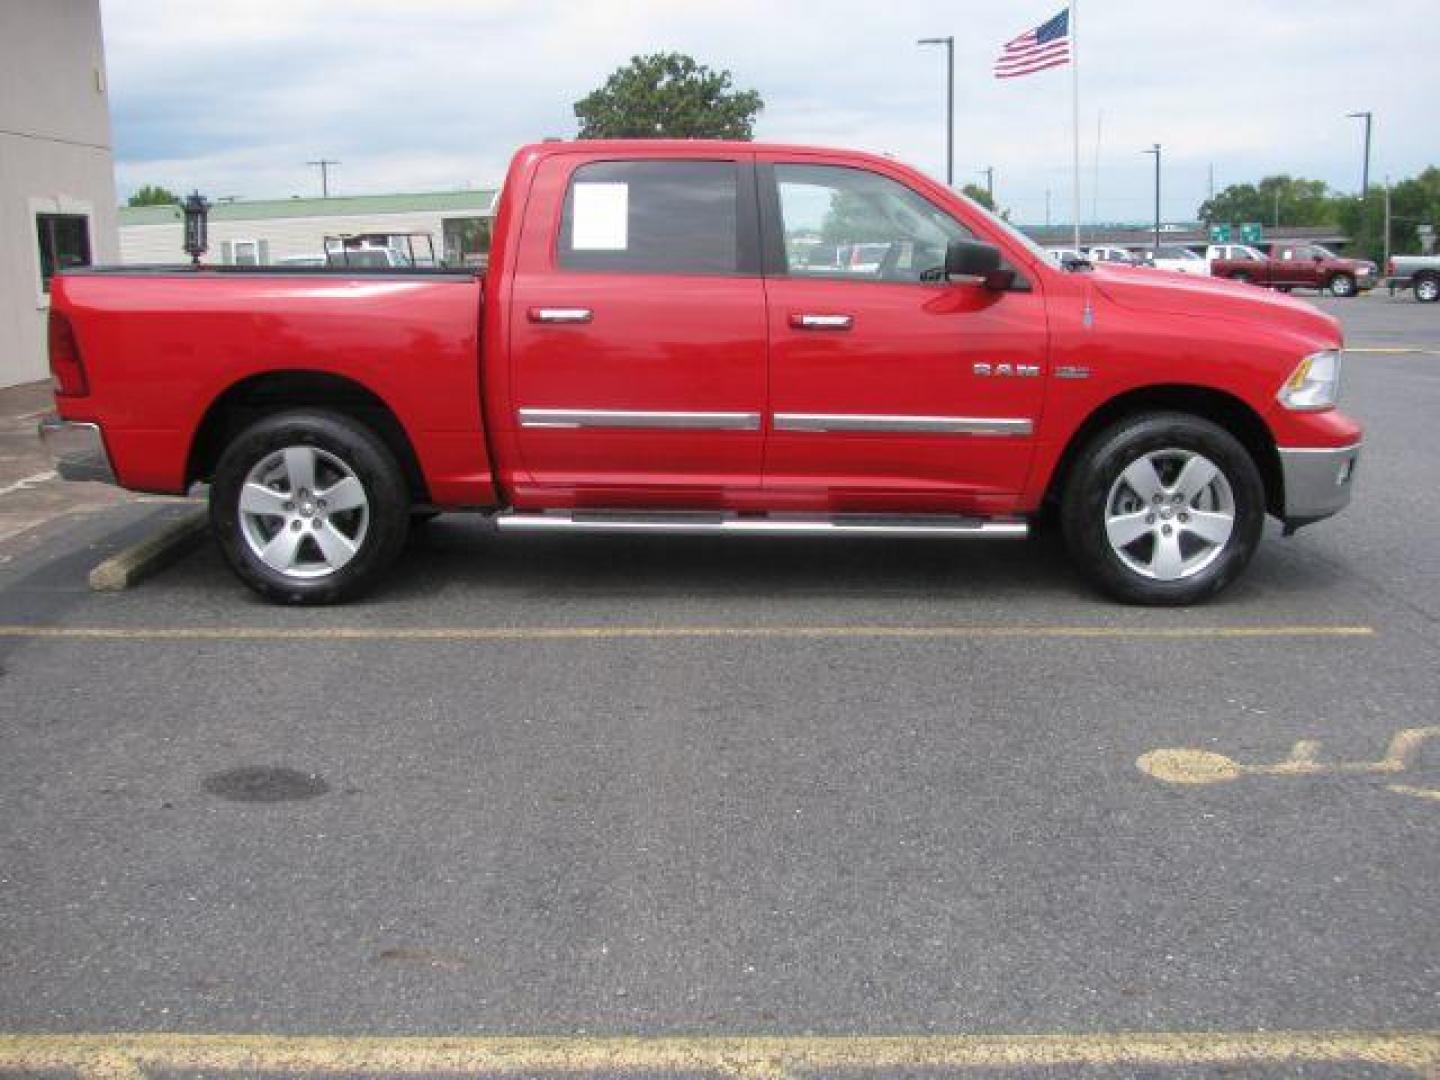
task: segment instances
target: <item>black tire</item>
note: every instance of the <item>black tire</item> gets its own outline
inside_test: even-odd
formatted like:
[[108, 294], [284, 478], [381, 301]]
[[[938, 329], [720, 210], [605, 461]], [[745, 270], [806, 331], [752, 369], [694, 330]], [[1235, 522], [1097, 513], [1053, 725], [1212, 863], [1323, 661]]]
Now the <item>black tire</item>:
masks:
[[[283, 603], [314, 605], [335, 603], [356, 597], [374, 586], [403, 548], [409, 525], [410, 496], [404, 475], [387, 446], [371, 429], [340, 413], [311, 409], [274, 414], [246, 428], [227, 446], [216, 467], [210, 493], [210, 521], [217, 540], [229, 564], [244, 583], [266, 598]], [[315, 469], [315, 496], [323, 495], [319, 479], [336, 476], [336, 467], [347, 469], [363, 490], [364, 510], [329, 510], [331, 527], [340, 528], [343, 517], [354, 529], [353, 555], [335, 569], [327, 569], [318, 536], [306, 540], [307, 530], [325, 527], [325, 502], [318, 502], [319, 510], [296, 505], [294, 519], [241, 513], [240, 494], [252, 472], [288, 450], [308, 450], [310, 459], [321, 462]], [[261, 539], [275, 539], [292, 525], [299, 536], [297, 554], [307, 551], [321, 558], [307, 572], [298, 561], [292, 572], [282, 572], [264, 561], [254, 546]], [[289, 497], [280, 487], [275, 498]], [[278, 525], [268, 537], [262, 531]], [[297, 520], [303, 510], [308, 520]], [[363, 524], [353, 525], [364, 513]]]
[[410, 513], [410, 523], [412, 528], [426, 525], [441, 516], [441, 512], [436, 510], [412, 510]]
[[1440, 299], [1440, 277], [1433, 274], [1425, 274], [1416, 277], [1412, 284], [1414, 295], [1418, 302], [1433, 303]]
[[1354, 277], [1346, 273], [1337, 273], [1328, 281], [1328, 288], [1332, 295], [1342, 298], [1349, 298], [1358, 295], [1358, 290]]
[[[1129, 417], [1098, 433], [1083, 449], [1070, 472], [1062, 495], [1061, 522], [1070, 556], [1087, 579], [1100, 590], [1125, 603], [1174, 606], [1193, 604], [1217, 595], [1241, 573], [1253, 555], [1263, 532], [1265, 501], [1263, 483], [1255, 462], [1236, 438], [1220, 426], [1191, 414], [1166, 412]], [[1228, 537], [1206, 561], [1197, 558], [1197, 570], [1174, 580], [1160, 580], [1136, 569], [1110, 543], [1106, 521], [1112, 497], [1126, 468], [1151, 454], [1165, 456], [1173, 450], [1179, 462], [1186, 455], [1200, 455], [1215, 466], [1228, 487], [1233, 524]], [[1181, 546], [1184, 529], [1176, 519], [1174, 544]], [[1142, 548], [1148, 541], [1142, 536], [1135, 543]], [[1170, 507], [1178, 518], [1183, 507]], [[1148, 543], [1160, 543], [1157, 534]]]

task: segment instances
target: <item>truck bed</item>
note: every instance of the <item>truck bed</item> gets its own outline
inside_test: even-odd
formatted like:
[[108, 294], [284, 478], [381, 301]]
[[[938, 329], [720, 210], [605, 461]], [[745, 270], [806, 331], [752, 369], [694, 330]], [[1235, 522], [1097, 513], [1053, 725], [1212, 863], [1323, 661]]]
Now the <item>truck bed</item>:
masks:
[[319, 382], [387, 411], [410, 438], [415, 460], [406, 463], [432, 503], [444, 505], [488, 505], [495, 499], [482, 425], [478, 342], [484, 278], [475, 271], [428, 268], [191, 267], [185, 266], [90, 267], [59, 274], [52, 283], [52, 317], [67, 321], [83, 358], [90, 394], [59, 400], [63, 417], [80, 421], [105, 419], [105, 441], [122, 485], [138, 489], [177, 494], [207, 474], [207, 421], [218, 404], [259, 395], [270, 405], [305, 404]]

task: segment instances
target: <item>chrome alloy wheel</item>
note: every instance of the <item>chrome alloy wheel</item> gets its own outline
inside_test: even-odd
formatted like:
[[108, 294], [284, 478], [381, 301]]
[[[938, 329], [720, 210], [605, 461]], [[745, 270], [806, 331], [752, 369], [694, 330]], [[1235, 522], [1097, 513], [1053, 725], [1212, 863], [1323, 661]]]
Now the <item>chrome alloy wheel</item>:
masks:
[[370, 521], [369, 502], [362, 484], [351, 468], [332, 453], [310, 446], [298, 445], [283, 448], [262, 458], [247, 474], [239, 496], [240, 526], [251, 552], [272, 569], [288, 577], [310, 579], [332, 575], [351, 561], [363, 545]]
[[1235, 527], [1236, 507], [1231, 485], [1219, 467], [1201, 454], [1181, 449], [1163, 449], [1144, 454], [1126, 467], [1110, 488], [1105, 507], [1105, 528], [1112, 551], [1128, 568], [1145, 577], [1162, 581], [1175, 581], [1190, 577], [1208, 567], [1224, 550]]

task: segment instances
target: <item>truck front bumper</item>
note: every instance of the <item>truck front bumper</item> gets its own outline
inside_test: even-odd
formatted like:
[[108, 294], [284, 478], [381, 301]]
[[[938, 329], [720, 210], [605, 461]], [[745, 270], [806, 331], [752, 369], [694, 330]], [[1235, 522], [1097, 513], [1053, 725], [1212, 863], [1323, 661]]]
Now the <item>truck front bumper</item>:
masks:
[[1345, 507], [1351, 499], [1355, 473], [1362, 446], [1359, 442], [1348, 446], [1329, 448], [1279, 448], [1284, 490], [1283, 520], [1288, 532], [1332, 515]]
[[54, 461], [57, 473], [66, 480], [116, 483], [116, 477], [107, 452], [100, 427], [95, 423], [68, 421], [52, 414], [42, 419], [39, 425], [39, 434], [42, 442]]

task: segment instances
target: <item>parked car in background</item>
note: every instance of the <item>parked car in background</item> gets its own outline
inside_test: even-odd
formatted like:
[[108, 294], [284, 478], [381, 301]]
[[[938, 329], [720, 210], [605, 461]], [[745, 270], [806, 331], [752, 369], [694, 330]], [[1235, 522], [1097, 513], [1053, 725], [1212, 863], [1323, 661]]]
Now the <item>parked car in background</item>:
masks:
[[1114, 265], [1132, 266], [1137, 265], [1135, 257], [1130, 251], [1122, 247], [1105, 245], [1096, 245], [1088, 249], [1088, 256], [1092, 263], [1103, 263]]
[[1440, 297], [1440, 255], [1425, 255], [1397, 256], [1390, 258], [1386, 268], [1386, 283], [1393, 289], [1412, 287], [1416, 300], [1423, 302], [1436, 302]]
[[882, 242], [880, 243], [860, 243], [842, 246], [838, 252], [839, 263], [841, 268], [849, 272], [859, 274], [874, 274], [878, 272], [889, 252], [891, 244]]
[[1257, 283], [1287, 290], [1293, 288], [1311, 288], [1329, 292], [1338, 297], [1350, 297], [1374, 287], [1378, 279], [1377, 267], [1372, 261], [1340, 257], [1320, 244], [1297, 242], [1276, 242], [1269, 245], [1268, 279]]
[[1142, 248], [1137, 254], [1143, 264], [1157, 268], [1195, 275], [1208, 276], [1210, 272], [1209, 263], [1194, 251], [1178, 245], [1162, 245], [1157, 250], [1153, 248]]
[[1044, 255], [1054, 265], [1063, 267], [1080, 263], [1088, 263], [1089, 259], [1085, 253], [1079, 249], [1071, 247], [1050, 247], [1044, 249]]
[[[1037, 518], [1057, 519], [1077, 566], [1094, 585], [1129, 603], [1186, 604], [1212, 597], [1241, 575], [1273, 514], [1290, 531], [1338, 512], [1350, 500], [1363, 429], [1337, 408], [1343, 345], [1338, 320], [1306, 303], [1200, 279], [1067, 262], [1059, 266], [1014, 227], [920, 172], [879, 155], [747, 142], [616, 140], [534, 143], [516, 153], [500, 196], [487, 272], [421, 268], [127, 267], [66, 271], [53, 279], [49, 342], [58, 413], [41, 424], [62, 476], [172, 494], [208, 482], [212, 530], [225, 557], [245, 584], [280, 603], [338, 602], [376, 584], [403, 549], [413, 515], [483, 511], [501, 531], [746, 536], [1021, 539]], [[839, 203], [856, 209], [843, 227], [888, 249], [872, 272], [792, 261], [787, 253]]]
[[1270, 285], [1270, 257], [1253, 246], [1241, 244], [1208, 245], [1205, 255], [1212, 276], [1247, 283]]

